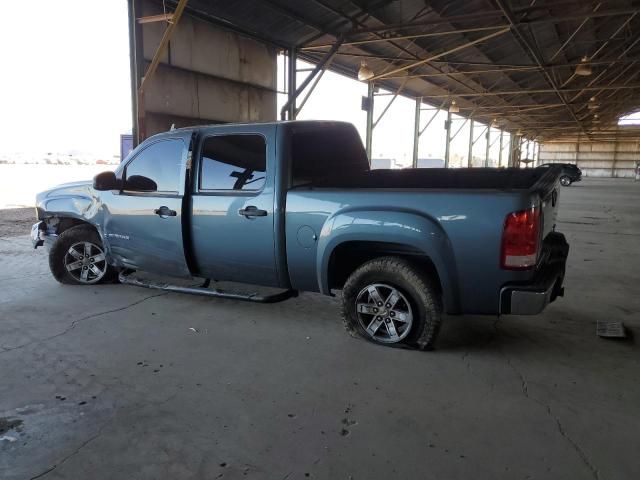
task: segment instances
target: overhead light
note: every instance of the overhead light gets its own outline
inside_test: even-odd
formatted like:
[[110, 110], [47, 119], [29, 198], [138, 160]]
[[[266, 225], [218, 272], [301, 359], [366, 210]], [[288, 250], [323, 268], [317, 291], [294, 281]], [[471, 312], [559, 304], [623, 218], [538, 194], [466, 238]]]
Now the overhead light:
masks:
[[459, 108], [457, 104], [456, 100], [452, 100], [448, 110], [451, 113], [457, 113], [459, 112]]
[[600, 122], [598, 113], [594, 114], [592, 123], [598, 123]]
[[588, 58], [589, 57], [585, 56], [581, 59], [581, 63], [577, 66], [575, 70], [575, 74], [581, 76], [589, 76], [592, 74], [592, 70], [591, 66], [588, 62]]
[[373, 71], [369, 68], [364, 60], [363, 60], [360, 67], [358, 71], [358, 80], [361, 81], [366, 81], [370, 79], [375, 75]]
[[491, 122], [490, 126], [494, 128], [498, 127], [498, 123], [497, 118], [493, 118]]
[[596, 100], [596, 97], [591, 97], [587, 105], [587, 108], [591, 110], [598, 109], [599, 107], [599, 106]]

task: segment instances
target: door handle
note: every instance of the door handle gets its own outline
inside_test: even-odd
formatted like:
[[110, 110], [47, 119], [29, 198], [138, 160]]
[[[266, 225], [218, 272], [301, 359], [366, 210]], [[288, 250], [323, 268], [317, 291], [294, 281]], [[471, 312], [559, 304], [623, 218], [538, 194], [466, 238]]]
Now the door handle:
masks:
[[247, 218], [258, 217], [262, 217], [267, 216], [267, 211], [265, 210], [258, 209], [257, 207], [253, 206], [247, 206], [246, 208], [240, 209], [238, 210], [238, 214]]
[[167, 206], [162, 206], [154, 210], [154, 213], [162, 218], [166, 218], [170, 216], [176, 216], [177, 212], [174, 210], [169, 209]]

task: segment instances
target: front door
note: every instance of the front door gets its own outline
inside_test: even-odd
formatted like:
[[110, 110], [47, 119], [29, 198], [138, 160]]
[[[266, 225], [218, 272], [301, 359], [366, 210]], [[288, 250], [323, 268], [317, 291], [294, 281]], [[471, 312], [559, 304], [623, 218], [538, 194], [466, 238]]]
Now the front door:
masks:
[[259, 133], [263, 127], [253, 126], [250, 131], [240, 127], [228, 128], [203, 134], [197, 166], [196, 183], [192, 197], [192, 227], [191, 231], [195, 261], [201, 276], [214, 279], [273, 286], [279, 286], [275, 248], [274, 223], [274, 175], [275, 149], [274, 142], [268, 142], [269, 130]]
[[111, 197], [105, 200], [108, 210], [105, 214], [104, 226], [103, 230], [110, 254], [120, 265], [139, 270], [181, 277], [189, 276], [189, 270], [185, 258], [182, 229], [182, 206], [185, 193], [185, 173], [191, 133], [177, 132], [175, 136], [160, 139], [145, 146], [128, 160], [122, 172], [123, 187], [120, 192], [104, 192]]

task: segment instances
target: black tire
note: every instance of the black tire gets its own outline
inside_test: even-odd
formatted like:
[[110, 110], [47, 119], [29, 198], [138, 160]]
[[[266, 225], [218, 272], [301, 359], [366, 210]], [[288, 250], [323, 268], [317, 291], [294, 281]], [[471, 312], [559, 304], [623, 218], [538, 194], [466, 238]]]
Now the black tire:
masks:
[[[345, 327], [350, 334], [359, 336], [375, 343], [390, 346], [402, 346], [424, 350], [431, 349], [438, 333], [441, 322], [442, 304], [440, 295], [428, 275], [408, 261], [398, 257], [380, 257], [363, 264], [350, 275], [343, 288], [342, 314]], [[387, 285], [393, 287], [401, 294], [409, 305], [412, 318], [408, 332], [400, 334], [401, 323], [394, 322], [393, 318], [382, 319], [384, 322], [393, 324], [393, 331], [397, 333], [399, 338], [395, 341], [387, 340], [383, 341], [367, 331], [363, 324], [364, 320], [381, 318], [369, 313], [358, 314], [357, 305], [366, 289], [374, 284], [380, 286]], [[390, 329], [385, 325], [388, 336], [392, 337]], [[366, 307], [376, 307], [375, 303], [367, 304]], [[377, 323], [381, 327], [385, 323]]]
[[111, 282], [117, 279], [117, 270], [106, 263], [106, 259], [96, 264], [102, 270], [107, 269], [99, 279], [97, 275], [87, 281], [82, 281], [74, 277], [67, 269], [65, 265], [65, 260], [71, 247], [79, 243], [88, 242], [102, 249], [102, 242], [99, 235], [92, 227], [85, 225], [79, 225], [70, 228], [62, 232], [53, 245], [49, 253], [49, 262], [50, 270], [54, 278], [59, 282], [63, 284], [88, 285]]
[[572, 182], [569, 176], [565, 175], [564, 175], [560, 177], [560, 182], [562, 186], [570, 186]]

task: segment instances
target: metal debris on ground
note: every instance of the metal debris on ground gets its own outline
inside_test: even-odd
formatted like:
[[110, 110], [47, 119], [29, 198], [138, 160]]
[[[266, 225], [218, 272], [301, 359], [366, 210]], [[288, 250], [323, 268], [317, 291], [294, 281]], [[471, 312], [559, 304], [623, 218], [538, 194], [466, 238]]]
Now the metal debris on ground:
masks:
[[626, 334], [625, 327], [621, 321], [597, 321], [597, 335], [601, 337], [612, 338], [625, 338]]

